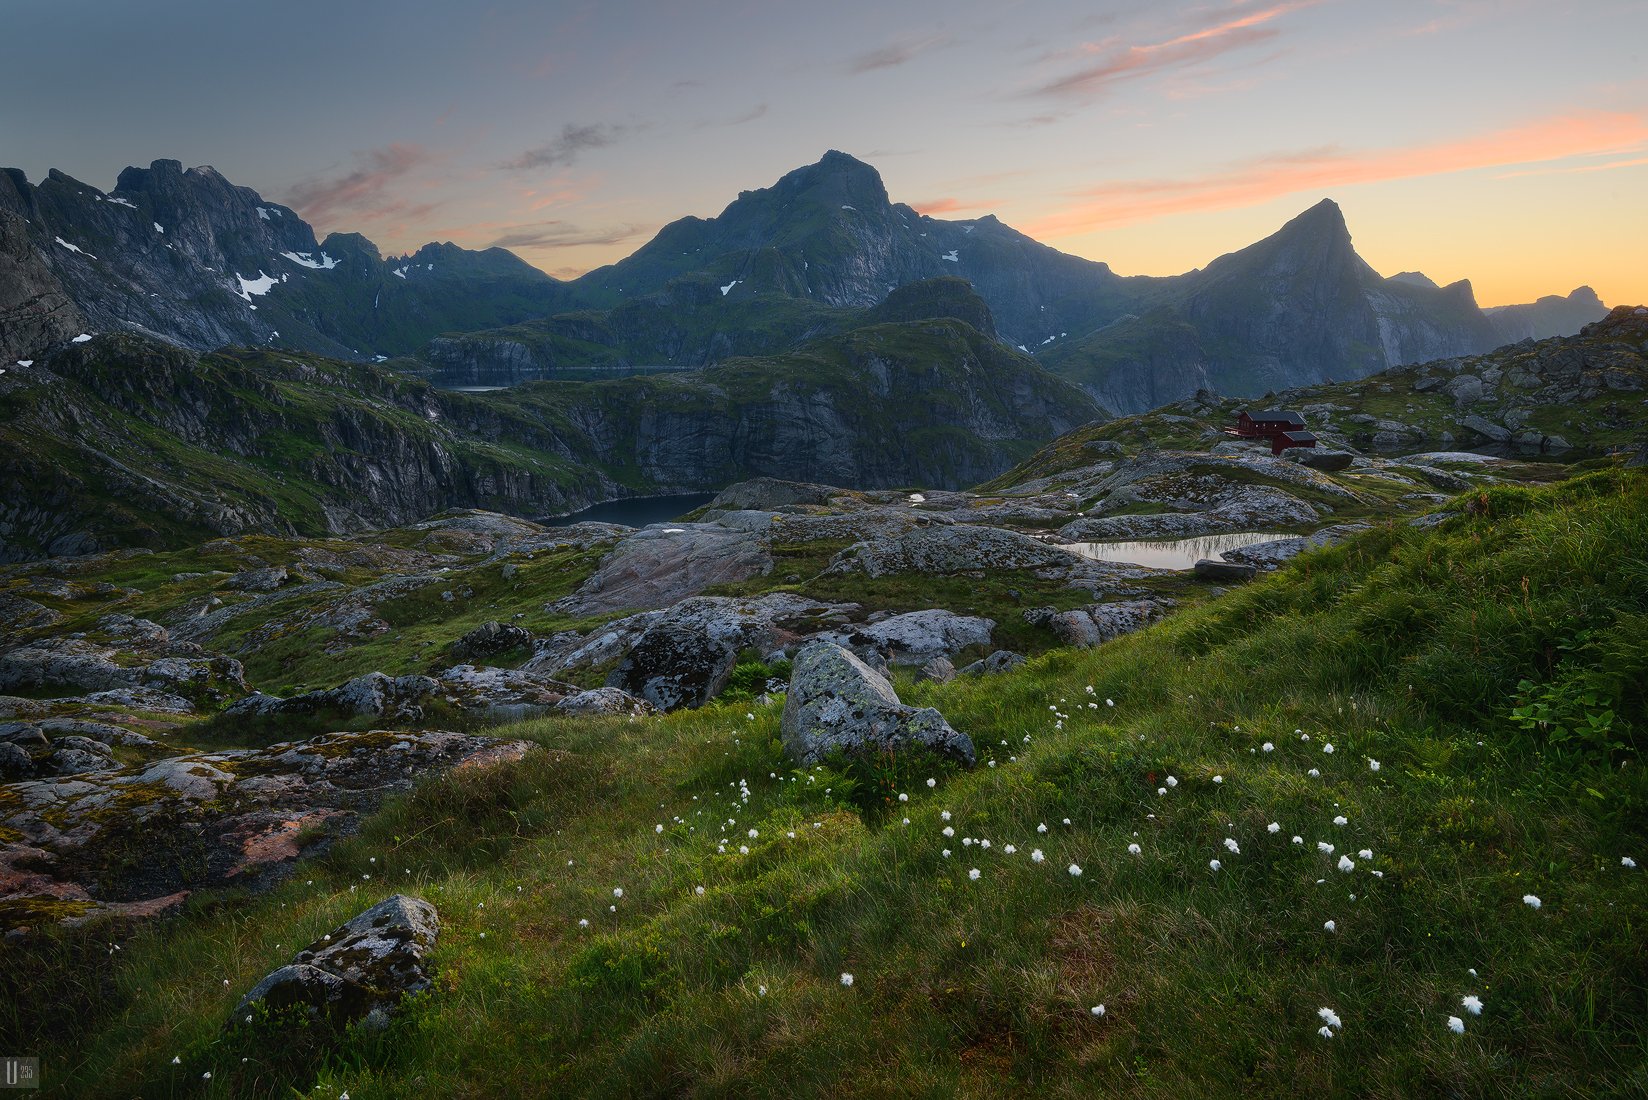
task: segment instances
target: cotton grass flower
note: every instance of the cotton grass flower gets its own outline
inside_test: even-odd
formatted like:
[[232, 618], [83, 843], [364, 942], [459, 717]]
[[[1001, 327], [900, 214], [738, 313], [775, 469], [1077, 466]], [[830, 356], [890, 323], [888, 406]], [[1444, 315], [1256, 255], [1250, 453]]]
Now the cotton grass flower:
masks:
[[1461, 1005], [1469, 1014], [1479, 1016], [1481, 1015], [1483, 1008], [1483, 1004], [1479, 997], [1475, 995], [1467, 995], [1461, 998]]
[[1527, 894], [1522, 897], [1522, 901], [1531, 908], [1538, 910], [1542, 905], [1542, 901], [1538, 896], [1531, 894]]
[[1281, 828], [1278, 822], [1272, 822], [1267, 827], [1267, 832], [1271, 834], [1276, 834], [1280, 832]]
[[1313, 767], [1307, 773], [1309, 777], [1316, 778], [1320, 776], [1320, 770]]
[[1626, 869], [1635, 869], [1637, 865], [1636, 861], [1628, 856], [1621, 857], [1621, 866]]
[[1370, 771], [1377, 772], [1381, 769], [1381, 763], [1379, 760], [1372, 758], [1368, 758], [1367, 762]]
[[1321, 1007], [1318, 1011], [1319, 1018], [1327, 1025], [1332, 1028], [1338, 1029], [1342, 1029], [1342, 1021], [1336, 1012], [1332, 1009], [1328, 1007]]
[[1348, 824], [1348, 818], [1342, 815], [1340, 815], [1333, 818], [1333, 824], [1337, 826], [1343, 826]]
[[898, 801], [902, 803], [906, 803], [909, 801], [909, 797], [907, 793], [901, 792], [898, 796]]
[[1127, 849], [1130, 854], [1135, 855], [1139, 855], [1142, 853], [1142, 849], [1140, 845], [1136, 843], [1130, 843]]
[[1275, 748], [1274, 743], [1270, 741], [1267, 741], [1262, 744], [1261, 749], [1264, 753], [1269, 753], [1273, 752]]
[[1226, 849], [1234, 854], [1240, 854], [1239, 844], [1234, 838], [1226, 837], [1223, 842]]
[[980, 878], [981, 874], [980, 870], [977, 868], [971, 868], [968, 873], [969, 880], [976, 881]]
[[1008, 844], [1003, 848], [1006, 855], [1014, 855], [1017, 851], [1016, 846], [1012, 844]]
[[1455, 1034], [1463, 1034], [1465, 1030], [1465, 1025], [1463, 1020], [1457, 1016], [1448, 1016], [1447, 1025], [1449, 1031]]
[[1213, 859], [1209, 861], [1209, 867], [1211, 871], [1216, 872], [1220, 871], [1222, 867], [1221, 861], [1217, 859]]
[[954, 837], [955, 831], [952, 826], [946, 826], [942, 831], [942, 835], [948, 838]]
[[1338, 869], [1342, 872], [1347, 873], [1354, 870], [1355, 864], [1348, 856], [1341, 855], [1337, 865]]
[[1322, 750], [1324, 754], [1332, 755], [1334, 751], [1334, 746], [1330, 743], [1324, 743]]
[[1336, 932], [1336, 922], [1332, 919], [1325, 921], [1323, 926], [1324, 930], [1331, 933]]
[[1044, 834], [1048, 831], [1048, 827], [1045, 822], [1038, 824], [1036, 831], [1039, 834]]
[[1068, 866], [1067, 871], [1071, 877], [1079, 877], [1083, 874], [1082, 869], [1079, 865], [1073, 863]]
[[843, 972], [840, 976], [839, 980], [841, 985], [849, 988], [853, 986], [855, 979], [852, 973], [847, 972]]
[[1217, 774], [1212, 777], [1212, 782], [1215, 784], [1222, 784], [1224, 781], [1223, 775]]
[[1177, 786], [1179, 782], [1175, 776], [1170, 775], [1165, 778], [1165, 785], [1171, 788]]
[[1044, 863], [1045, 857], [1041, 849], [1038, 848], [1033, 850], [1030, 857], [1033, 863]]
[[1324, 854], [1332, 854], [1335, 850], [1332, 844], [1325, 842], [1318, 842], [1317, 846], [1319, 851]]
[[926, 780], [926, 784], [929, 789], [936, 788], [936, 778], [931, 778], [931, 777]]
[[1103, 1017], [1106, 1013], [1106, 1009], [1105, 1005], [1101, 1003], [1093, 1006], [1090, 1010], [1091, 1015], [1095, 1017]]

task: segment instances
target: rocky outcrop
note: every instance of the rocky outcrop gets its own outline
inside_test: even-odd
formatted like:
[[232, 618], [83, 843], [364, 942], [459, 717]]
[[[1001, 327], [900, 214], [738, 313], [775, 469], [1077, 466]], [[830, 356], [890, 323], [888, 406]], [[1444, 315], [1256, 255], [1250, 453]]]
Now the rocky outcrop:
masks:
[[1024, 620], [1032, 626], [1046, 626], [1063, 645], [1081, 648], [1093, 647], [1120, 636], [1143, 628], [1165, 615], [1171, 604], [1163, 600], [1134, 600], [1092, 605], [1086, 607], [1062, 612], [1052, 608], [1037, 608], [1024, 611]]
[[558, 701], [555, 708], [558, 713], [570, 716], [594, 715], [609, 716], [639, 716], [655, 713], [656, 707], [617, 688], [603, 687], [577, 692]]
[[1023, 655], [1012, 651], [998, 650], [984, 658], [967, 665], [958, 670], [959, 675], [982, 675], [997, 674], [1010, 671], [1024, 664], [1026, 659]]
[[954, 729], [933, 709], [904, 706], [888, 682], [847, 650], [830, 642], [813, 642], [802, 649], [795, 661], [781, 719], [782, 738], [787, 752], [800, 764], [816, 764], [837, 751], [849, 756], [875, 752], [896, 752], [916, 747], [972, 765], [976, 757], [970, 738]]
[[462, 765], [478, 766], [521, 757], [531, 746], [441, 731], [338, 733], [256, 749], [187, 754], [97, 773], [12, 783], [0, 801], [0, 836], [13, 837], [0, 847], [0, 900], [16, 903], [0, 909], [22, 925], [37, 923], [28, 916], [30, 899], [49, 902], [46, 912], [82, 918], [102, 912], [154, 912], [176, 904], [196, 888], [236, 884], [256, 885], [280, 874], [310, 844], [351, 831], [360, 816], [376, 808], [388, 794], [409, 789], [418, 776]]
[[770, 572], [773, 560], [765, 544], [751, 533], [716, 525], [694, 524], [653, 525], [624, 538], [574, 594], [556, 603], [556, 610], [569, 615], [582, 616], [625, 609], [653, 609], [666, 607], [713, 585], [747, 580]]
[[1576, 334], [1586, 325], [1603, 319], [1609, 313], [1607, 308], [1590, 286], [1580, 286], [1566, 296], [1550, 295], [1539, 298], [1533, 303], [1489, 308], [1485, 311], [1501, 343], [1509, 344], [1528, 339], [1538, 340]]
[[404, 996], [430, 988], [432, 978], [429, 956], [435, 949], [440, 925], [436, 908], [425, 901], [396, 893], [311, 943], [287, 964], [265, 976], [237, 1004], [231, 1024], [262, 1019], [278, 1024], [323, 1023], [337, 1028], [361, 1020], [369, 1030], [383, 1030]]
[[947, 610], [934, 608], [891, 616], [842, 634], [832, 633], [821, 637], [858, 650], [867, 644], [880, 651], [892, 664], [921, 666], [936, 658], [953, 658], [969, 647], [989, 645], [995, 621], [984, 617], [960, 615]]
[[607, 686], [621, 689], [665, 711], [702, 705], [721, 691], [736, 663], [739, 652], [747, 648], [764, 653], [794, 642], [820, 625], [823, 617], [841, 608], [786, 593], [773, 593], [757, 598], [692, 597], [653, 617], [607, 679]]

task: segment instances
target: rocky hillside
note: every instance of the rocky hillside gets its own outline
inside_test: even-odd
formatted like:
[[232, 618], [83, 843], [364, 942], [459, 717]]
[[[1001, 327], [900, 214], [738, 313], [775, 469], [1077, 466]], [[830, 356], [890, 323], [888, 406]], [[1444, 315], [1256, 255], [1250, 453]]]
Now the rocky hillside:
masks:
[[[109, 193], [54, 170], [36, 186], [17, 169], [0, 170], [0, 211], [16, 216], [0, 221], [0, 252], [15, 255], [30, 249], [54, 278], [49, 288], [74, 300], [88, 331], [136, 331], [199, 351], [228, 345], [273, 346], [357, 359], [413, 352], [442, 331], [491, 327], [553, 312], [566, 301], [561, 284], [500, 248], [475, 253], [449, 244], [427, 246], [410, 256], [385, 258], [359, 234], [332, 234], [321, 242], [294, 211], [229, 182], [209, 166], [184, 170], [177, 161], [159, 160], [147, 168], [127, 168]], [[19, 344], [11, 351], [23, 356], [44, 348]]]
[[[1648, 307], [1619, 307], [1575, 336], [1523, 341], [1484, 355], [1453, 358], [1386, 371], [1359, 381], [1297, 388], [1267, 395], [1266, 403], [1299, 410], [1323, 445], [1315, 451], [1289, 451], [1288, 461], [1314, 462], [1335, 451], [1366, 449], [1387, 454], [1424, 449], [1446, 452], [1461, 447], [1496, 450], [1508, 456], [1537, 457], [1545, 453], [1627, 451], [1648, 448]], [[1053, 442], [1026, 463], [991, 484], [1000, 488], [1083, 466], [1113, 448], [1207, 448], [1227, 438], [1222, 432], [1250, 402], [1203, 393], [1150, 412], [1089, 425]], [[1479, 460], [1469, 454], [1443, 457], [1444, 462]], [[1445, 476], [1437, 484], [1457, 487]]]
[[[568, 512], [599, 500], [651, 491], [714, 489], [749, 475], [806, 476], [823, 470], [854, 486], [963, 486], [1005, 470], [1050, 438], [1098, 415], [1092, 400], [961, 320], [942, 318], [870, 325], [811, 342], [783, 356], [738, 359], [705, 371], [588, 383], [537, 383], [505, 392], [471, 395], [445, 391], [383, 367], [261, 350], [231, 350], [201, 355], [135, 336], [99, 336], [0, 375], [0, 541], [0, 561], [129, 545], [172, 545], [204, 535], [261, 531], [318, 534], [415, 521], [448, 507], [482, 507], [532, 516]], [[975, 300], [970, 312], [986, 325], [989, 313]]]
[[1494, 307], [1485, 310], [1501, 340], [1508, 343], [1529, 339], [1542, 339], [1576, 333], [1586, 325], [1602, 319], [1609, 312], [1593, 289], [1583, 285], [1565, 297], [1554, 295], [1545, 296], [1530, 304]]

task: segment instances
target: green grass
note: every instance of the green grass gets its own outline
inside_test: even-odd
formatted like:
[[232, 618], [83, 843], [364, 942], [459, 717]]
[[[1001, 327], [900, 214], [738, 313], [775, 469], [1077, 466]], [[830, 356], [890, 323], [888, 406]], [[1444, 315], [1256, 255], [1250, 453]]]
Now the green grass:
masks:
[[[969, 773], [882, 759], [805, 774], [782, 759], [776, 710], [744, 702], [650, 720], [539, 721], [504, 731], [544, 746], [515, 766], [428, 781], [267, 896], [196, 896], [180, 919], [141, 926], [111, 955], [112, 927], [59, 932], [13, 948], [0, 976], [0, 1040], [38, 1054], [58, 1095], [442, 1096], [561, 1095], [944, 1096], [1639, 1096], [1648, 1086], [1648, 956], [1642, 949], [1648, 880], [1619, 858], [1648, 859], [1648, 784], [1640, 764], [1648, 674], [1648, 476], [1609, 471], [1551, 487], [1495, 489], [1466, 498], [1469, 512], [1429, 532], [1394, 523], [1301, 559], [1280, 573], [1094, 651], [1052, 651], [1009, 677], [901, 686], [907, 702], [936, 706], [979, 745], [981, 764]], [[383, 1035], [285, 1036], [223, 1026], [238, 995], [293, 951], [394, 888], [422, 895], [442, 911], [437, 983]], [[1606, 735], [1577, 734], [1573, 714], [1614, 712]], [[1570, 717], [1541, 724], [1516, 715], [1539, 700]], [[1316, 1035], [1322, 1006], [1344, 1021], [1331, 1040]], [[1486, 1002], [1480, 1018], [1459, 1008], [1468, 992]]]

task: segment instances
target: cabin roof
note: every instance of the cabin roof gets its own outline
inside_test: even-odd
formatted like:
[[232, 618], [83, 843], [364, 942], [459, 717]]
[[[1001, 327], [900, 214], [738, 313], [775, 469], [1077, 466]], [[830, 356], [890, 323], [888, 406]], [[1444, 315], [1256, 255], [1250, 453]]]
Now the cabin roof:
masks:
[[1299, 413], [1288, 410], [1265, 410], [1248, 414], [1253, 421], [1268, 423], [1288, 423], [1303, 429], [1305, 422], [1304, 418]]
[[1286, 431], [1281, 434], [1284, 439], [1291, 443], [1301, 444], [1306, 443], [1314, 443], [1318, 440], [1314, 434], [1308, 431]]

